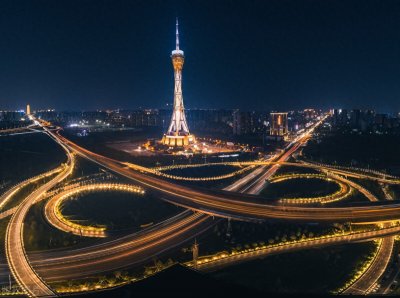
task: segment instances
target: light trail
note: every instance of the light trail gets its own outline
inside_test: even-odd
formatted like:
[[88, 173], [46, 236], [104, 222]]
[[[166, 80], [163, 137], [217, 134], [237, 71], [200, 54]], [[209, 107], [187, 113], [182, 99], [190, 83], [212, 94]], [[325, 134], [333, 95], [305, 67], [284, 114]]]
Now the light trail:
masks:
[[53, 196], [45, 205], [45, 217], [48, 222], [56, 228], [65, 232], [74, 234], [79, 236], [92, 237], [106, 237], [106, 228], [102, 227], [85, 226], [72, 222], [63, 216], [61, 209], [62, 203], [73, 195], [84, 192], [102, 191], [107, 190], [120, 191], [138, 194], [144, 194], [144, 190], [142, 188], [126, 184], [106, 183], [97, 183], [77, 187], [66, 190]]
[[177, 246], [202, 233], [217, 222], [210, 217], [200, 213], [193, 213], [190, 211], [186, 211], [161, 223], [141, 231], [122, 237], [102, 243], [79, 249], [64, 251], [33, 253], [29, 256], [32, 261], [32, 264], [40, 275], [48, 281], [60, 281], [80, 278], [128, 267], [134, 265], [142, 264], [165, 251]]
[[[69, 141], [61, 136], [56, 136], [60, 141], [82, 156], [99, 164], [111, 170], [160, 192], [167, 196], [166, 200], [173, 200], [176, 205], [183, 205], [213, 215], [217, 215], [229, 217], [246, 218], [262, 218], [302, 219], [310, 221], [341, 219], [348, 221], [348, 218], [355, 219], [373, 218], [376, 212], [379, 216], [386, 212], [389, 217], [394, 216], [397, 207], [394, 203], [388, 211], [380, 206], [355, 207], [343, 208], [304, 208], [298, 207], [292, 208], [272, 205], [258, 204], [256, 196], [248, 196], [243, 203], [244, 196], [230, 193], [206, 191], [199, 191], [165, 181], [148, 175], [152, 171], [144, 167], [136, 166], [134, 171], [127, 169], [125, 165], [119, 162], [91, 152]], [[86, 264], [81, 264], [82, 260], [78, 258], [79, 264], [68, 263], [65, 255], [59, 258], [58, 262], [67, 262], [62, 266], [58, 263], [51, 273], [55, 280], [65, 278], [69, 276], [82, 276], [82, 274], [94, 274], [117, 266], [117, 260], [122, 260], [118, 268], [128, 265], [125, 258], [129, 256], [129, 252], [116, 251], [116, 255], [104, 254], [103, 249], [98, 255], [100, 260], [89, 259]], [[182, 242], [187, 240], [187, 235], [192, 234], [195, 226], [186, 224], [179, 227], [179, 231], [170, 236], [159, 238], [150, 244], [145, 244], [134, 252], [141, 254], [153, 249], [156, 255], [161, 247], [167, 249]], [[398, 229], [384, 229], [384, 232], [374, 231], [369, 232], [366, 236], [373, 238], [392, 233], [399, 233]], [[49, 267], [37, 268], [38, 272], [45, 275]], [[172, 241], [169, 245], [161, 245], [162, 241]], [[345, 240], [352, 241], [354, 235], [349, 235]], [[142, 254], [135, 262], [141, 262], [144, 258]], [[204, 217], [204, 223], [211, 218], [205, 215], [200, 215]], [[85, 252], [83, 259], [88, 258]], [[86, 273], [81, 272], [87, 267]], [[65, 271], [61, 272], [62, 267]], [[372, 217], [370, 213], [374, 213]]]
[[[384, 178], [380, 178], [380, 177], [372, 174], [360, 173], [347, 170], [338, 169], [328, 166], [324, 166], [303, 161], [299, 162], [275, 161], [268, 160], [266, 161], [259, 160], [255, 161], [250, 161], [228, 162], [218, 162], [203, 164], [174, 165], [162, 167], [139, 169], [136, 165], [130, 164], [131, 168], [137, 170], [148, 173], [162, 176], [163, 174], [158, 174], [158, 172], [175, 169], [184, 168], [225, 165], [228, 166], [244, 167], [251, 166], [257, 167], [258, 166], [287, 166], [300, 167], [314, 169], [319, 171], [323, 170], [328, 172], [350, 177], [362, 179], [367, 179], [390, 184], [400, 184], [400, 179], [396, 177], [392, 178], [388, 176]], [[254, 176], [251, 172], [249, 175]], [[247, 179], [246, 183], [249, 182]]]
[[212, 215], [240, 219], [259, 220], [272, 218], [290, 220], [299, 220], [316, 222], [319, 221], [347, 221], [345, 222], [396, 219], [400, 218], [400, 203], [393, 203], [379, 206], [341, 207], [317, 207], [282, 206], [264, 203], [257, 202], [258, 197], [211, 191], [212, 190], [197, 189], [175, 184], [146, 174], [149, 170], [139, 166], [137, 170], [127, 169], [125, 165], [115, 160], [93, 153], [58, 135], [58, 138], [78, 154], [95, 162], [121, 175], [138, 182], [142, 185], [161, 192], [165, 195], [165, 200], [180, 206]]
[[393, 236], [389, 236], [379, 240], [381, 241], [378, 250], [373, 259], [371, 263], [368, 267], [366, 271], [362, 273], [360, 277], [346, 289], [341, 294], [348, 295], [364, 295], [368, 294], [376, 283], [381, 277], [385, 271], [390, 260], [392, 254], [395, 237]]
[[74, 165], [74, 157], [65, 145], [60, 144], [67, 154], [68, 158], [67, 164], [63, 166], [64, 168], [57, 176], [46, 183], [33, 192], [20, 204], [11, 218], [6, 231], [6, 254], [8, 265], [13, 276], [23, 291], [30, 297], [51, 297], [56, 295], [52, 290], [39, 276], [30, 264], [25, 251], [23, 240], [23, 222], [31, 206], [44, 195], [46, 191], [53, 187], [61, 181], [68, 177], [72, 172]]
[[[212, 181], [221, 180], [234, 177], [238, 175], [242, 174], [254, 168], [254, 166], [250, 165], [236, 171], [222, 175], [207, 177], [185, 177], [177, 175], [173, 175], [162, 172], [166, 170], [166, 169], [159, 170], [159, 168], [156, 168], [150, 169], [151, 173], [166, 178], [175, 180], [188, 181]], [[122, 164], [124, 164], [129, 167], [133, 169], [137, 169], [137, 165], [126, 162]], [[180, 168], [191, 168], [190, 166], [186, 165]], [[212, 164], [205, 164], [202, 166], [209, 166]], [[198, 167], [198, 165], [194, 165], [193, 167]], [[179, 168], [181, 167], [177, 167], [175, 168]]]
[[336, 183], [339, 186], [339, 190], [333, 193], [324, 196], [314, 197], [290, 198], [279, 199], [279, 202], [286, 204], [312, 204], [319, 203], [323, 204], [330, 203], [342, 200], [346, 198], [351, 194], [351, 190], [350, 186], [343, 181], [339, 179], [335, 179], [332, 174], [329, 178], [327, 175], [317, 174], [290, 174], [286, 175], [276, 176], [270, 179], [270, 183], [276, 183], [288, 180], [295, 179], [318, 179], [331, 182], [332, 181]]
[[[390, 235], [394, 235], [400, 232], [400, 225], [389, 227], [384, 227], [374, 231], [354, 232], [346, 234], [337, 234], [305, 239], [298, 240], [257, 247], [244, 250], [239, 252], [221, 253], [209, 256], [205, 256], [198, 259], [197, 270], [209, 272], [218, 270], [224, 267], [248, 261], [275, 254], [285, 253], [304, 249], [322, 247], [332, 245], [346, 244], [352, 242], [357, 242], [366, 240], [370, 240]], [[194, 266], [193, 261], [191, 261], [184, 264], [192, 267]]]
[[[365, 295], [371, 292], [373, 288], [382, 277], [388, 265], [394, 249], [395, 236], [391, 236], [380, 239], [380, 244], [377, 252], [374, 257], [373, 261], [364, 272], [363, 271], [361, 276], [343, 290], [342, 293], [346, 295]], [[374, 201], [378, 199], [366, 190], [364, 190], [368, 192], [368, 196], [369, 200]], [[380, 224], [384, 227], [390, 227], [391, 223], [385, 222]]]
[[60, 172], [63, 168], [59, 167], [55, 169], [43, 174], [40, 174], [36, 176], [29, 179], [27, 179], [23, 181], [11, 188], [3, 194], [0, 197], [0, 210], [4, 208], [4, 207], [11, 199], [17, 193], [24, 187], [35, 182]]

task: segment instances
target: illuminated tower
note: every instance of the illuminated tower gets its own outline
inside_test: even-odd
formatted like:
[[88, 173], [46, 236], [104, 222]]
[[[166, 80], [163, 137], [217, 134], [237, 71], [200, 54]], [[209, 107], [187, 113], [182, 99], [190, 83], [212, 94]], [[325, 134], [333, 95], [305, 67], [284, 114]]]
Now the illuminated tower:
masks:
[[172, 116], [170, 125], [165, 135], [163, 136], [162, 143], [169, 146], [178, 147], [185, 146], [189, 145], [195, 141], [194, 136], [190, 134], [185, 115], [184, 110], [183, 100], [182, 93], [182, 72], [184, 61], [184, 53], [179, 47], [179, 42], [178, 19], [176, 22], [176, 49], [172, 51], [171, 57], [174, 70], [175, 87], [174, 88], [174, 103]]
[[26, 111], [26, 115], [30, 115], [31, 113], [30, 105], [28, 104], [27, 103]]

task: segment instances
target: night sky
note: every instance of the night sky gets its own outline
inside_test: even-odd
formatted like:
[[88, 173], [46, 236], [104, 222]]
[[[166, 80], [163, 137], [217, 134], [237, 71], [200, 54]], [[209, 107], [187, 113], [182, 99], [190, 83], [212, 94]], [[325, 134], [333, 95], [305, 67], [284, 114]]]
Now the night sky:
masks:
[[39, 1], [1, 0], [0, 8], [0, 110], [22, 108], [29, 102], [33, 109], [46, 108], [77, 110], [116, 108], [134, 109], [139, 107], [160, 108], [173, 101], [173, 73], [170, 55], [175, 46], [175, 16], [180, 17], [181, 45], [186, 57], [183, 75], [183, 94], [186, 108], [235, 108], [265, 110], [285, 110], [311, 107], [322, 108], [372, 108], [384, 112], [400, 112], [400, 1], [328, 1], [240, 0], [232, 1], [125, 1], [113, 0]]

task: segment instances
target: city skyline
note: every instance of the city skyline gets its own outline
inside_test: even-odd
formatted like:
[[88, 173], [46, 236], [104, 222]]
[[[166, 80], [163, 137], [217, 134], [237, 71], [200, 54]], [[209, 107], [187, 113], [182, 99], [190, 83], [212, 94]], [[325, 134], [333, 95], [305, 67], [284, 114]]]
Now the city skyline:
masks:
[[0, 33], [4, 37], [0, 47], [2, 54], [0, 109], [21, 109], [29, 102], [34, 107], [67, 110], [162, 108], [172, 101], [171, 75], [168, 54], [172, 44], [174, 21], [177, 15], [182, 25], [181, 35], [189, 54], [186, 60], [187, 70], [184, 81], [186, 108], [212, 108], [282, 110], [311, 108], [348, 108], [374, 109], [384, 112], [395, 112], [400, 110], [397, 87], [399, 34], [396, 30], [398, 21], [395, 14], [400, 10], [396, 2], [364, 1], [362, 7], [359, 1], [341, 1], [318, 3], [310, 1], [279, 3], [281, 1], [251, 1], [244, 10], [240, 4], [222, 1], [217, 4], [203, 1], [190, 4], [178, 1], [128, 3], [119, 1], [97, 3], [90, 1], [84, 3], [62, 2], [55, 5], [42, 0], [40, 8], [27, 0], [15, 5], [6, 1], [1, 3], [3, 25]]

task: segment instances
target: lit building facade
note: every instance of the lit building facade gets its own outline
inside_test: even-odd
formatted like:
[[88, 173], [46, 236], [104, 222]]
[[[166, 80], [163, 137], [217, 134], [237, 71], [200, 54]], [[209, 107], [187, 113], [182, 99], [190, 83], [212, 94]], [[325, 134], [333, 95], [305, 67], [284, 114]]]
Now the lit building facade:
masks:
[[283, 137], [287, 135], [288, 133], [288, 114], [287, 112], [281, 113], [272, 112], [271, 114], [270, 112], [270, 135], [272, 136]]
[[185, 115], [182, 92], [182, 72], [184, 61], [184, 53], [179, 47], [179, 42], [178, 19], [176, 25], [176, 49], [172, 51], [171, 57], [174, 70], [175, 85], [174, 90], [174, 105], [170, 124], [167, 131], [164, 135], [162, 139], [162, 143], [169, 146], [174, 147], [180, 147], [189, 145], [195, 142], [194, 136], [190, 134], [188, 126]]
[[26, 109], [26, 114], [28, 115], [32, 114], [31, 113], [30, 105], [28, 103]]

